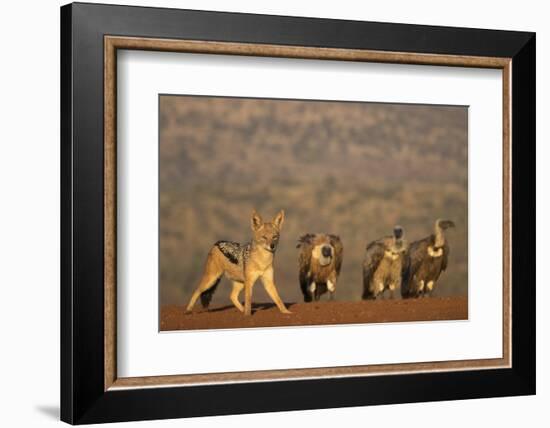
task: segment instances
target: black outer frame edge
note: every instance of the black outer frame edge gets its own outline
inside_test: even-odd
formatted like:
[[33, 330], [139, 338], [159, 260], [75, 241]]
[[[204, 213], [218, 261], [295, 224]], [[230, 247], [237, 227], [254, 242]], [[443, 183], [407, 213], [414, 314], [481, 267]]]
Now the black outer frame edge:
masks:
[[[62, 169], [61, 173], [62, 251], [61, 419], [70, 423], [91, 423], [294, 410], [533, 394], [535, 390], [535, 263], [534, 259], [535, 123], [535, 39], [533, 33], [513, 32], [300, 18], [135, 7], [74, 4], [62, 7], [61, 82]], [[104, 34], [151, 37], [354, 48], [380, 50], [395, 50], [416, 52], [513, 57], [513, 161], [514, 176], [512, 200], [516, 208], [513, 214], [513, 283], [523, 286], [513, 288], [513, 368], [509, 369], [327, 379], [317, 379], [206, 386], [103, 391], [103, 289], [97, 285], [103, 282], [103, 39]]]
[[[395, 45], [400, 45], [399, 52], [427, 53], [503, 57], [513, 57], [527, 41], [532, 33], [526, 32], [394, 23], [258, 14], [167, 8], [81, 3], [71, 3], [91, 23], [97, 24], [96, 30], [111, 35], [176, 39], [223, 41], [250, 43], [262, 43], [261, 39], [269, 38], [268, 44], [281, 45], [367, 49], [382, 51], [395, 51]], [[159, 36], [158, 21], [162, 21], [162, 36]], [[269, 28], [278, 30], [268, 34]], [[209, 26], [203, 25], [208, 20]], [[154, 19], [146, 19], [154, 15]]]
[[[108, 391], [77, 423], [98, 423], [208, 416], [333, 408], [454, 400], [501, 397], [516, 395], [529, 395], [534, 393], [519, 375], [510, 369], [377, 376], [366, 378], [362, 377], [270, 382], [246, 384]], [[420, 390], [421, 386], [427, 386], [426, 390]]]
[[60, 13], [61, 30], [60, 35], [60, 127], [61, 140], [60, 149], [60, 163], [61, 167], [60, 178], [60, 229], [61, 233], [60, 244], [60, 276], [61, 280], [60, 323], [60, 416], [61, 420], [71, 423], [75, 422], [73, 412], [74, 403], [73, 398], [73, 378], [72, 321], [73, 317], [72, 280], [72, 125], [72, 60], [72, 9], [70, 5], [61, 8]]
[[535, 255], [536, 239], [536, 36], [534, 32], [521, 50], [513, 57], [512, 65], [512, 190], [512, 283], [517, 285], [512, 287], [512, 356], [513, 368], [526, 384], [525, 387], [534, 395], [536, 391], [536, 259]]

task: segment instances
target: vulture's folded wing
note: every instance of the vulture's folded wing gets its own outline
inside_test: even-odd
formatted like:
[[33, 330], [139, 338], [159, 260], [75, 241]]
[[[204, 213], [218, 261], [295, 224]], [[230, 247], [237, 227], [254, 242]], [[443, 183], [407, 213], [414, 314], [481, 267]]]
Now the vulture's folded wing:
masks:
[[333, 246], [335, 253], [334, 258], [335, 256], [335, 267], [337, 275], [339, 275], [341, 270], [342, 262], [343, 264], [343, 244], [339, 236], [335, 235], [329, 235], [330, 241], [332, 246]]
[[382, 240], [372, 242], [367, 246], [365, 259], [363, 265], [363, 272], [364, 284], [369, 284], [384, 255], [385, 251], [385, 246]]

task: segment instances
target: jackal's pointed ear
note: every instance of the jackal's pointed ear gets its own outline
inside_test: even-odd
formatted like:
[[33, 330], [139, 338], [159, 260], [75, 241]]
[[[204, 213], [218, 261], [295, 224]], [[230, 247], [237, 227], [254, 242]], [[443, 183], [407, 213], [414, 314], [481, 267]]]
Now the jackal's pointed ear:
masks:
[[278, 229], [282, 229], [281, 228], [284, 222], [284, 210], [281, 210], [275, 217], [272, 222]]
[[251, 219], [251, 227], [253, 231], [256, 231], [260, 229], [263, 225], [263, 221], [261, 217], [256, 211], [257, 210], [253, 210], [252, 216]]

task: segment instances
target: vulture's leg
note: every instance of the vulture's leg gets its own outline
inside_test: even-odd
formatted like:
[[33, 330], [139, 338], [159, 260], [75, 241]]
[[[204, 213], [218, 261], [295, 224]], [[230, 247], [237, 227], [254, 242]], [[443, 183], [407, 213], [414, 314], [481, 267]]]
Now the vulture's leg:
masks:
[[429, 296], [432, 297], [432, 295], [434, 287], [434, 281], [429, 281], [426, 285], [426, 291]]
[[420, 280], [419, 282], [418, 295], [419, 297], [423, 297], [424, 293], [424, 280]]
[[327, 280], [327, 286], [329, 293], [329, 300], [331, 300], [332, 301], [334, 297], [335, 287], [335, 282], [334, 284], [331, 280]]
[[392, 301], [394, 298], [394, 293], [396, 286], [396, 284], [392, 282], [393, 283], [390, 283], [388, 287], [389, 291], [389, 297]]
[[308, 290], [312, 300], [316, 299], [315, 298], [316, 284], [313, 280], [313, 282], [311, 282], [308, 288]]
[[378, 283], [377, 295], [380, 295], [383, 300], [384, 297], [384, 293], [385, 289], [383, 281]]
[[400, 275], [397, 275], [395, 282], [393, 285], [394, 287], [394, 289], [397, 293], [397, 299], [398, 297], [398, 300], [401, 295], [402, 284], [402, 280]]

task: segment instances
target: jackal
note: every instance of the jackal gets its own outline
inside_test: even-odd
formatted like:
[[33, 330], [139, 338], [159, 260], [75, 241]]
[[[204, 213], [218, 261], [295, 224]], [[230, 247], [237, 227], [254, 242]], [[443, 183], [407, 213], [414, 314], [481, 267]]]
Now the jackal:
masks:
[[[274, 255], [277, 248], [281, 228], [284, 221], [284, 211], [280, 211], [271, 222], [264, 222], [259, 214], [254, 209], [251, 219], [251, 227], [253, 234], [251, 242], [244, 244], [228, 241], [217, 241], [209, 252], [203, 275], [187, 306], [186, 312], [191, 312], [196, 301], [200, 296], [203, 307], [207, 308], [223, 274], [233, 283], [230, 298], [235, 307], [246, 315], [251, 315], [252, 290], [257, 278], [261, 279], [265, 289], [280, 311], [285, 314], [290, 314], [279, 296], [274, 281], [273, 265]], [[243, 287], [245, 291], [245, 301], [244, 308], [239, 299], [239, 295]]]

